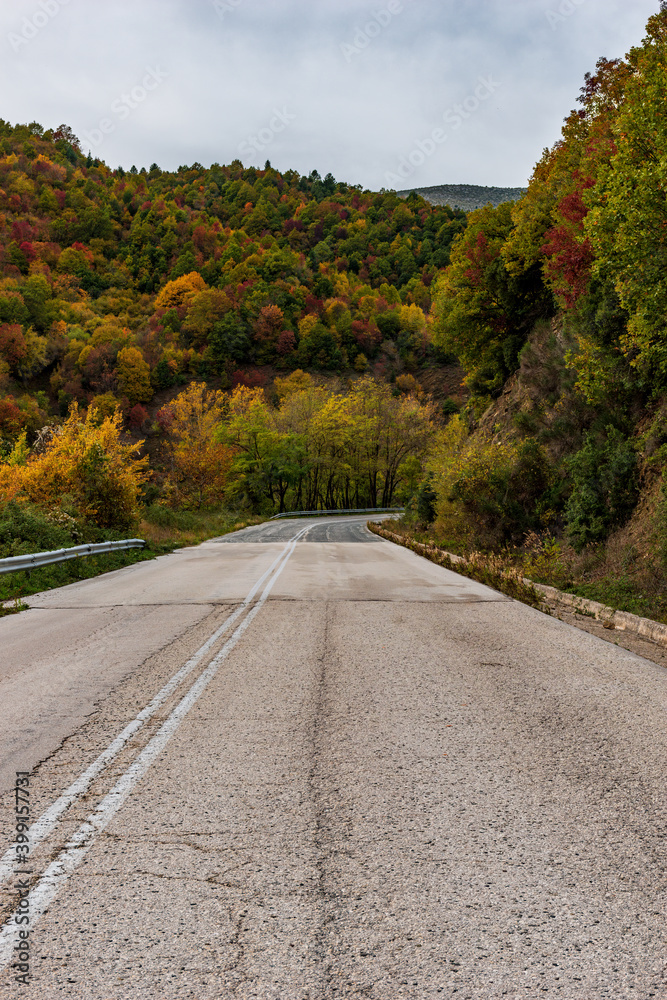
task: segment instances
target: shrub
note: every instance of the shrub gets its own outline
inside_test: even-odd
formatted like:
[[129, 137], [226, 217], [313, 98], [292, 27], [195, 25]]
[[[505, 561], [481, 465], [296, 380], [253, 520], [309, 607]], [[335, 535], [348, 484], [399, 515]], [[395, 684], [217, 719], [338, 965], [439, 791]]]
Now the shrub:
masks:
[[126, 531], [138, 521], [140, 488], [146, 477], [147, 459], [136, 459], [136, 453], [142, 442], [135, 445], [124, 445], [120, 439], [121, 416], [118, 412], [98, 423], [97, 412], [90, 407], [83, 420], [75, 403], [64, 426], [48, 442], [43, 453], [26, 456], [19, 442], [5, 464], [0, 465], [0, 500], [24, 499], [47, 511], [58, 511], [63, 496], [71, 497], [73, 506], [81, 517], [103, 528]]
[[23, 415], [15, 400], [12, 396], [8, 396], [0, 400], [0, 436], [13, 437], [19, 433], [24, 423]]
[[76, 521], [66, 515], [57, 516], [49, 515], [33, 505], [13, 501], [0, 508], [0, 558], [4, 558], [34, 552], [51, 550], [74, 545], [80, 543], [80, 536], [76, 528]]
[[416, 509], [418, 518], [420, 522], [426, 525], [430, 524], [434, 521], [436, 514], [436, 508], [437, 494], [434, 488], [431, 474], [427, 478], [422, 481], [419, 487], [416, 498]]
[[599, 443], [591, 432], [586, 436], [584, 444], [580, 451], [565, 461], [572, 481], [572, 490], [565, 509], [566, 530], [571, 543], [578, 553], [588, 544], [604, 541], [612, 529], [626, 523], [638, 499], [638, 480], [636, 455], [630, 444], [619, 431], [611, 426], [607, 426], [605, 440]]
[[130, 428], [136, 429], [140, 429], [149, 416], [148, 412], [145, 407], [138, 403], [133, 406], [128, 415], [128, 424]]
[[413, 375], [409, 374], [398, 375], [395, 383], [396, 387], [400, 393], [418, 395], [422, 392], [422, 388], [420, 384]]
[[489, 547], [520, 541], [526, 532], [541, 526], [541, 501], [551, 484], [552, 474], [545, 451], [533, 440], [520, 445], [466, 440], [464, 426], [460, 416], [453, 416], [443, 436], [450, 453], [445, 456], [437, 488], [440, 496], [438, 506], [439, 531], [448, 537], [478, 545]]
[[120, 404], [118, 400], [111, 391], [93, 396], [89, 406], [96, 411], [99, 423], [107, 417], [111, 417], [115, 413], [116, 409]]
[[195, 528], [197, 523], [197, 518], [191, 511], [185, 510], [176, 510], [157, 504], [152, 504], [144, 509], [143, 514], [144, 520], [157, 527], [167, 528], [171, 528], [179, 530], [191, 530]]

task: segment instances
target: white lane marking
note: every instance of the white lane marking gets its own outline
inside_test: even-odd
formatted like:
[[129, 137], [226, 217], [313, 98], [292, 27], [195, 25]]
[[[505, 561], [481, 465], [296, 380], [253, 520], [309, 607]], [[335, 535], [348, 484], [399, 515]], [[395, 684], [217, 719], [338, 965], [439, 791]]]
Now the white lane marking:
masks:
[[[258, 580], [240, 605], [154, 697], [151, 701], [124, 729], [98, 757], [42, 815], [33, 823], [28, 832], [31, 850], [51, 833], [66, 810], [85, 793], [96, 778], [118, 755], [130, 740], [157, 711], [183, 681], [197, 666], [212, 646], [235, 622], [255, 596], [258, 590], [282, 559], [292, 543], [297, 541], [306, 529], [301, 529], [288, 543], [286, 547]], [[10, 847], [0, 859], [0, 885], [12, 876], [16, 863], [15, 847]]]
[[[78, 866], [98, 835], [103, 831], [156, 758], [163, 750], [184, 719], [216, 674], [220, 665], [234, 648], [267, 599], [272, 588], [284, 568], [300, 537], [310, 529], [304, 528], [291, 541], [279, 558], [280, 563], [264, 589], [260, 598], [169, 716], [136, 759], [74, 834], [59, 855], [49, 866], [29, 894], [26, 910], [30, 917], [30, 930], [32, 930], [70, 875]], [[20, 928], [14, 923], [18, 913], [14, 913], [0, 930], [0, 969], [9, 964], [13, 958], [15, 936]]]

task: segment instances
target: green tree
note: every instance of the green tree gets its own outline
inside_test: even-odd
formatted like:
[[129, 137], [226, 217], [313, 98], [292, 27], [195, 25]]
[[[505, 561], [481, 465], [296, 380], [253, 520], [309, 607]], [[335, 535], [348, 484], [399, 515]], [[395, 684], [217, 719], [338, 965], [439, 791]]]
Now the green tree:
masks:
[[488, 206], [471, 213], [466, 230], [452, 244], [451, 263], [437, 283], [434, 300], [434, 343], [438, 349], [456, 354], [467, 372], [467, 383], [479, 394], [498, 393], [508, 375], [518, 367], [518, 355], [532, 323], [546, 309], [541, 280], [533, 269], [516, 276], [509, 273], [502, 257], [502, 250], [513, 228], [511, 203], [504, 203], [495, 208]]
[[603, 282], [611, 279], [623, 307], [629, 314], [627, 334], [620, 336], [620, 344], [635, 365], [664, 385], [667, 378], [667, 339], [665, 335], [665, 317], [667, 313], [667, 202], [665, 198], [665, 165], [667, 161], [667, 106], [664, 99], [667, 86], [667, 9], [649, 19], [644, 45], [630, 51], [628, 61], [632, 71], [626, 82], [622, 104], [613, 126], [613, 136], [616, 150], [609, 163], [601, 168], [589, 196], [590, 211], [583, 224], [595, 252], [594, 274]]
[[566, 461], [572, 483], [572, 490], [565, 509], [566, 526], [568, 535], [575, 549], [579, 551], [587, 544], [604, 541], [612, 529], [623, 524], [631, 514], [638, 496], [637, 458], [632, 446], [616, 428], [607, 426], [604, 441], [599, 441], [591, 432], [586, 436], [583, 447]]

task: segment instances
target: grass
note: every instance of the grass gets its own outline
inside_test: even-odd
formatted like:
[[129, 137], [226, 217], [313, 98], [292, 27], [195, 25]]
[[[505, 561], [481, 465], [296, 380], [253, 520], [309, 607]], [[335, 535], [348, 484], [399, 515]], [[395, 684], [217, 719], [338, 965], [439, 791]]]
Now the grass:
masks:
[[138, 530], [138, 535], [152, 545], [167, 545], [170, 550], [176, 547], [199, 544], [207, 539], [223, 535], [251, 525], [263, 523], [266, 518], [254, 516], [243, 516], [227, 511], [196, 511], [174, 510], [156, 505], [146, 508]]
[[528, 539], [523, 552], [518, 551], [514, 556], [523, 569], [524, 575], [537, 582], [553, 586], [562, 591], [658, 622], [667, 622], [667, 582], [661, 557], [655, 544], [642, 544], [640, 551], [624, 529], [614, 535], [604, 544], [589, 547], [578, 554], [564, 542], [551, 538], [543, 539], [532, 545]]
[[402, 519], [388, 519], [382, 522], [383, 526], [387, 528], [394, 534], [427, 546], [433, 546], [443, 549], [456, 555], [467, 556], [466, 547], [456, 540], [444, 538], [436, 534], [433, 528], [425, 528], [405, 523]]
[[0, 605], [0, 617], [4, 617], [9, 615], [16, 614], [28, 609], [28, 605], [18, 596], [14, 598], [12, 605]]
[[5, 615], [24, 610], [27, 606], [21, 607], [22, 599], [32, 594], [64, 586], [71, 583], [90, 578], [139, 562], [148, 560], [172, 550], [173, 546], [147, 546], [144, 550], [136, 549], [74, 559], [27, 571], [4, 574], [0, 577], [0, 602], [14, 601], [14, 605], [0, 610], [0, 614]]
[[144, 548], [79, 558], [31, 570], [0, 575], [0, 617], [18, 613], [28, 608], [23, 599], [32, 594], [60, 587], [163, 555], [183, 546], [196, 545], [210, 538], [219, 536], [265, 520], [261, 518], [243, 518], [227, 511], [205, 512], [175, 511], [155, 506], [147, 508], [135, 536], [145, 539], [148, 545]]
[[626, 577], [614, 578], [607, 577], [590, 583], [575, 583], [568, 591], [581, 597], [596, 601], [610, 607], [663, 623], [667, 623], [667, 595], [641, 592], [642, 588], [634, 581]]

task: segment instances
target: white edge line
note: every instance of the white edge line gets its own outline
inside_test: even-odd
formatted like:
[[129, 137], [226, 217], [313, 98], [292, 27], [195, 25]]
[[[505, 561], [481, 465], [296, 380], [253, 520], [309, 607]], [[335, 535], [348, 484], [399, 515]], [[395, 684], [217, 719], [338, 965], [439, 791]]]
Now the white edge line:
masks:
[[[124, 729], [98, 757], [70, 786], [31, 826], [28, 832], [28, 839], [31, 849], [41, 842], [52, 832], [63, 813], [80, 797], [86, 792], [94, 780], [118, 755], [129, 741], [154, 714], [180, 684], [196, 667], [215, 642], [229, 629], [250, 603], [261, 585], [284, 557], [289, 548], [307, 529], [301, 529], [288, 543], [286, 547], [258, 580], [240, 605], [154, 697], [151, 701]], [[0, 886], [10, 878], [17, 863], [15, 844], [0, 859]]]
[[[215, 675], [220, 665], [237, 644], [251, 622], [257, 615], [286, 564], [302, 531], [280, 556], [282, 562], [266, 586], [259, 600], [182, 699], [136, 759], [74, 834], [55, 860], [48, 866], [28, 897], [31, 931], [56, 896], [61, 886], [78, 866], [98, 835], [103, 831], [168, 742]], [[20, 929], [15, 923], [15, 912], [0, 930], [0, 968], [7, 966], [13, 957], [15, 933]]]

